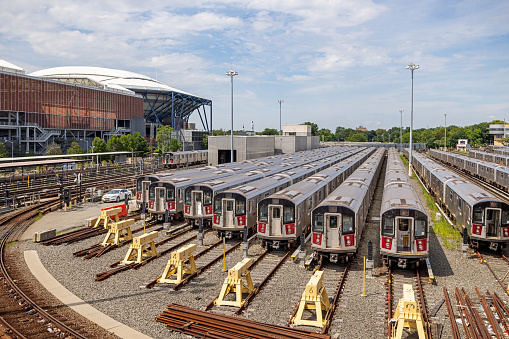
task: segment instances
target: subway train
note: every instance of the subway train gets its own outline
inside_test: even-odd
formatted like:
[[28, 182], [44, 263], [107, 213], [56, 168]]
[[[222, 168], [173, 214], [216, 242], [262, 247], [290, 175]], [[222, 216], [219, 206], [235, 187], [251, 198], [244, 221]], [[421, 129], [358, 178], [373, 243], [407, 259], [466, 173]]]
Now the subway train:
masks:
[[200, 164], [208, 164], [208, 150], [198, 150], [196, 151], [190, 151], [170, 152], [164, 153], [162, 161], [165, 167], [172, 167], [193, 165]]
[[[245, 161], [241, 163], [235, 163], [236, 167], [226, 166], [218, 171], [206, 172], [190, 175], [170, 177], [166, 179], [162, 179], [149, 185], [148, 200], [148, 210], [150, 213], [161, 214], [169, 213], [171, 220], [180, 220], [184, 218], [185, 206], [191, 206], [188, 200], [186, 204], [186, 196], [185, 192], [188, 187], [194, 187], [205, 181], [224, 179], [225, 177], [247, 172], [252, 171], [259, 171], [266, 168], [280, 164], [298, 160], [304, 158], [315, 155], [323, 155], [328, 153], [321, 149], [285, 155], [281, 155], [262, 158], [265, 161]], [[211, 212], [212, 197], [214, 196], [202, 194], [200, 198], [202, 199], [202, 208], [203, 212]], [[187, 208], [190, 213], [190, 207]], [[331, 152], [330, 148], [327, 152]]]
[[473, 158], [490, 162], [493, 162], [499, 165], [501, 165], [508, 166], [509, 162], [509, 155], [505, 155], [494, 153], [484, 152], [476, 150], [470, 150], [469, 153], [469, 157]]
[[495, 251], [505, 246], [509, 241], [509, 204], [476, 185], [455, 174], [429, 158], [421, 154], [416, 154], [413, 158], [413, 167], [424, 183], [444, 208], [453, 221], [457, 229], [462, 233], [467, 232], [471, 246], [476, 247], [484, 245]]
[[430, 150], [428, 154], [432, 157], [461, 170], [475, 177], [482, 179], [488, 183], [507, 191], [509, 186], [509, 167], [491, 162], [465, 156], [454, 153], [435, 150]]
[[289, 248], [300, 239], [301, 234], [309, 232], [311, 223], [311, 210], [315, 207], [338, 186], [361, 164], [374, 152], [376, 148], [369, 148], [346, 159], [301, 181], [260, 200], [257, 210], [258, 219], [257, 237], [261, 240], [263, 247], [278, 249], [285, 246]]
[[487, 150], [492, 152], [492, 153], [509, 156], [509, 147], [505, 146], [499, 146], [489, 145], [487, 148]]
[[312, 229], [312, 238], [311, 245], [313, 252], [314, 260], [321, 261], [323, 257], [327, 257], [330, 262], [337, 263], [339, 259], [346, 260], [356, 254], [362, 235], [371, 202], [385, 158], [385, 148], [380, 148], [360, 166], [317, 206], [311, 211]]
[[380, 252], [384, 265], [391, 265], [394, 261], [400, 267], [405, 268], [409, 265], [418, 265], [428, 257], [429, 253], [429, 217], [408, 175], [408, 171], [395, 148], [391, 148], [388, 152], [380, 216]]
[[364, 147], [345, 147], [343, 152], [337, 152], [329, 157], [297, 167], [291, 169], [277, 174], [217, 193], [214, 197], [214, 204], [212, 228], [217, 231], [219, 235], [229, 238], [242, 235], [244, 231], [244, 226], [247, 226], [249, 233], [256, 232], [257, 216], [257, 204], [260, 200], [273, 194], [306, 178], [338, 162], [364, 150]]

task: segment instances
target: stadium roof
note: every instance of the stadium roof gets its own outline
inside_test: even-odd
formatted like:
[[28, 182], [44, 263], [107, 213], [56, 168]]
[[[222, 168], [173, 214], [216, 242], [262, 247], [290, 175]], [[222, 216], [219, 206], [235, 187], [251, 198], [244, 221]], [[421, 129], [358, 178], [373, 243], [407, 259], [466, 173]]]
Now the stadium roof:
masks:
[[[165, 118], [171, 118], [171, 124], [176, 130], [182, 121], [188, 121], [189, 117], [194, 111], [198, 112], [204, 128], [210, 131], [212, 128], [212, 120], [209, 125], [205, 112], [205, 106], [210, 106], [210, 119], [212, 119], [212, 100], [201, 98], [166, 85], [145, 75], [133, 72], [121, 70], [97, 67], [81, 66], [67, 66], [63, 67], [55, 67], [37, 71], [30, 74], [30, 76], [47, 78], [74, 84], [81, 85], [137, 94], [142, 96], [145, 100], [144, 107], [144, 116], [147, 121], [161, 124]], [[200, 109], [203, 108], [203, 118]]]

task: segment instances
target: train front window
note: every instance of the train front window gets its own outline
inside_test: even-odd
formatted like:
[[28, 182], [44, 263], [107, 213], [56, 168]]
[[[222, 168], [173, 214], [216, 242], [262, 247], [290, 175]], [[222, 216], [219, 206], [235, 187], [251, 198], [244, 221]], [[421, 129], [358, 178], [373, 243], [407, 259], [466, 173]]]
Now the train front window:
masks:
[[159, 198], [163, 198], [164, 200], [165, 194], [165, 193], [163, 189], [160, 189], [159, 192]]
[[267, 222], [268, 220], [268, 206], [269, 205], [260, 203], [258, 207], [258, 221], [263, 222]]
[[220, 198], [216, 199], [215, 198], [214, 205], [214, 214], [221, 214], [221, 207], [222, 199], [218, 199]]
[[185, 191], [185, 204], [189, 205], [190, 203], [191, 205], [192, 199], [191, 191]]
[[314, 217], [314, 224], [313, 231], [323, 233], [324, 227], [324, 215], [322, 214], [315, 214]]
[[174, 193], [174, 189], [170, 188], [166, 188], [166, 192], [167, 198], [168, 201], [172, 201], [175, 200]]
[[233, 201], [229, 200], [227, 200], [226, 205], [226, 211], [228, 212], [232, 212], [233, 210]]
[[424, 220], [417, 220], [419, 219], [415, 220], [415, 226], [414, 224], [415, 230], [414, 235], [417, 237], [425, 237], [426, 235], [426, 221]]
[[150, 187], [149, 190], [149, 200], [154, 200], [155, 198], [155, 187]]
[[404, 218], [405, 219], [401, 218], [403, 219], [399, 219], [398, 228], [399, 231], [405, 232], [409, 230], [409, 221], [411, 220]]
[[509, 223], [509, 210], [504, 210], [502, 211], [501, 220], [501, 224], [504, 225], [508, 225]]
[[244, 215], [245, 213], [245, 201], [239, 200], [236, 201], [235, 210], [235, 214], [238, 215]]
[[351, 216], [347, 216], [343, 215], [343, 219], [342, 232], [344, 234], [350, 234], [354, 232], [353, 217]]
[[208, 191], [205, 191], [203, 194], [204, 200], [204, 204], [207, 205], [211, 205], [212, 203], [212, 192]]
[[394, 233], [394, 225], [395, 219], [393, 218], [392, 218], [387, 217], [383, 218], [383, 225], [382, 234], [386, 236], [392, 236]]
[[140, 179], [141, 180], [137, 180], [137, 191], [141, 191], [142, 189], [142, 180]]
[[272, 211], [273, 213], [272, 218], [277, 219], [279, 219], [281, 217], [281, 213], [280, 208], [273, 208]]
[[287, 207], [285, 206], [283, 210], [283, 217], [284, 223], [293, 223], [295, 220], [294, 212], [294, 208], [292, 207]]
[[475, 209], [474, 212], [473, 219], [473, 223], [479, 224], [483, 224], [484, 220], [484, 214], [482, 209]]

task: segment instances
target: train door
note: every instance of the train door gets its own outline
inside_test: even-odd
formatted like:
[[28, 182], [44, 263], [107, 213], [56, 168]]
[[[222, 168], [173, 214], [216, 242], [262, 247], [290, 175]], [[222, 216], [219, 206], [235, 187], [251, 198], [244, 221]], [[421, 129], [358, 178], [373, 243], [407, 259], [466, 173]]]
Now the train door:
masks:
[[413, 218], [403, 217], [396, 217], [397, 233], [397, 247], [398, 251], [411, 251], [411, 231], [413, 228]]
[[223, 227], [233, 227], [234, 225], [234, 220], [235, 200], [233, 199], [223, 199], [222, 202], [222, 214], [224, 217], [224, 222]]
[[156, 187], [155, 190], [155, 200], [156, 198], [155, 206], [155, 210], [158, 211], [164, 211], [166, 210], [165, 205], [166, 199], [166, 188], [162, 187]]
[[282, 219], [282, 206], [280, 205], [269, 205], [269, 214], [270, 236], [281, 236], [282, 234], [282, 228], [283, 224]]
[[340, 230], [341, 214], [333, 214], [325, 213], [326, 225], [326, 247], [329, 248], [336, 247], [340, 247]]
[[192, 210], [191, 212], [193, 216], [200, 215], [202, 215], [203, 200], [203, 196], [202, 191], [192, 191]]
[[487, 237], [498, 237], [498, 231], [500, 228], [501, 209], [497, 208], [486, 208], [485, 211], [486, 234]]
[[149, 198], [149, 187], [151, 183], [151, 181], [142, 181], [142, 201], [144, 202], [148, 202]]

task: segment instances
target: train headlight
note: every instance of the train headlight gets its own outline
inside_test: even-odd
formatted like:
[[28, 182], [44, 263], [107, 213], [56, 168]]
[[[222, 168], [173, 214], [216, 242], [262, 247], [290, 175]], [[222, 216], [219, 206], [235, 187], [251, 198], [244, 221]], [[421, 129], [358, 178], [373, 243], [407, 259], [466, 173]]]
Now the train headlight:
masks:
[[382, 237], [382, 246], [384, 249], [391, 250], [392, 246], [392, 238], [388, 237]]
[[138, 199], [136, 200], [141, 200], [141, 193], [137, 193], [136, 198]]
[[509, 237], [509, 227], [503, 227], [503, 236], [505, 237]]
[[346, 247], [347, 246], [351, 246], [355, 245], [353, 243], [353, 235], [345, 235], [344, 238]]
[[184, 208], [184, 213], [189, 214], [190, 212], [190, 205], [185, 205]]
[[149, 208], [152, 209], [154, 208], [154, 201], [149, 201]]
[[264, 223], [259, 223], [258, 226], [258, 232], [261, 233], [265, 233], [266, 229], [266, 224]]
[[317, 245], [321, 245], [322, 238], [322, 234], [321, 233], [317, 233], [313, 232], [313, 243]]
[[472, 229], [472, 234], [481, 235], [482, 233], [482, 225], [478, 224], [473, 224]]
[[215, 215], [214, 214], [213, 219], [214, 224], [215, 224], [219, 225], [221, 216], [219, 215]]
[[289, 224], [285, 225], [286, 227], [286, 234], [288, 235], [295, 234], [295, 224]]
[[416, 241], [417, 245], [417, 251], [426, 251], [427, 246], [426, 241], [426, 239], [419, 239]]

